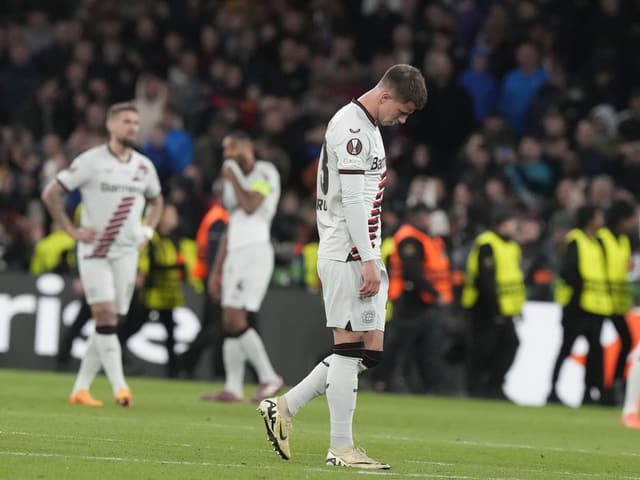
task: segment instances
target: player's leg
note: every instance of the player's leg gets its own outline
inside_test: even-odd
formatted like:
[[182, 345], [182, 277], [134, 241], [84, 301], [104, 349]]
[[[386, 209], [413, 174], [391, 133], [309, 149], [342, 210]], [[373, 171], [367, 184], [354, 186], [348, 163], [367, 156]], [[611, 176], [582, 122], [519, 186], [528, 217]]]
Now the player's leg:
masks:
[[242, 400], [243, 395], [243, 385], [245, 370], [246, 356], [239, 339], [239, 336], [246, 332], [248, 328], [246, 318], [246, 312], [242, 309], [230, 307], [223, 307], [223, 319], [224, 339], [222, 349], [223, 360], [225, 371], [225, 385], [223, 391], [217, 394], [202, 396], [204, 400], [237, 402]]
[[243, 275], [242, 255], [235, 251], [229, 251], [224, 261], [223, 268], [222, 296], [221, 301], [223, 311], [222, 318], [224, 337], [222, 348], [222, 353], [225, 372], [225, 385], [223, 391], [213, 394], [206, 394], [201, 396], [201, 400], [210, 401], [237, 402], [242, 401], [243, 393], [243, 385], [246, 357], [244, 350], [238, 338], [248, 330], [247, 316], [244, 307], [244, 300], [243, 291], [245, 287], [245, 279]]
[[361, 364], [370, 369], [379, 364], [382, 358], [384, 339], [385, 314], [388, 286], [388, 278], [384, 267], [380, 261], [381, 283], [379, 293], [374, 297], [360, 298], [358, 292], [360, 287], [362, 266], [359, 262], [334, 262], [328, 270], [337, 269], [331, 277], [336, 278], [342, 277], [345, 289], [335, 294], [337, 301], [333, 305], [341, 309], [327, 308], [328, 325], [333, 326], [334, 346], [334, 355], [328, 369], [326, 395], [330, 413], [330, 446], [326, 459], [328, 465], [376, 469], [388, 469], [389, 465], [369, 457], [354, 446], [352, 430], [353, 418], [357, 402], [358, 376]]
[[269, 243], [261, 245], [256, 245], [242, 251], [242, 255], [238, 262], [243, 287], [239, 293], [244, 314], [242, 327], [247, 329], [237, 337], [246, 357], [257, 373], [259, 385], [255, 394], [251, 399], [255, 404], [279, 392], [284, 386], [282, 378], [275, 372], [261, 337], [249, 320], [249, 315], [256, 317], [267, 291], [271, 278], [274, 266], [274, 257], [273, 246]]
[[114, 310], [108, 312], [107, 326], [104, 330], [104, 334], [99, 337], [102, 342], [101, 357], [106, 372], [111, 384], [117, 403], [125, 407], [132, 406], [133, 400], [130, 389], [125, 380], [122, 362], [122, 354], [121, 345], [117, 335], [118, 316], [125, 316], [128, 311], [134, 291], [138, 264], [138, 251], [134, 250], [119, 258], [109, 261], [113, 274], [114, 282], [115, 300], [110, 307]]
[[640, 429], [640, 420], [638, 417], [638, 411], [640, 399], [640, 345], [638, 345], [630, 355], [632, 361], [627, 380], [624, 403], [622, 414], [621, 423], [626, 427], [636, 429]]
[[102, 402], [93, 398], [89, 392], [91, 384], [103, 364], [100, 354], [99, 327], [104, 324], [103, 316], [97, 317], [92, 305], [107, 300], [112, 300], [115, 296], [112, 274], [105, 259], [85, 259], [80, 257], [78, 263], [79, 271], [83, 286], [86, 300], [91, 308], [91, 314], [95, 321], [95, 329], [89, 336], [86, 343], [87, 348], [83, 356], [78, 374], [69, 399], [70, 403], [94, 406], [101, 406]]

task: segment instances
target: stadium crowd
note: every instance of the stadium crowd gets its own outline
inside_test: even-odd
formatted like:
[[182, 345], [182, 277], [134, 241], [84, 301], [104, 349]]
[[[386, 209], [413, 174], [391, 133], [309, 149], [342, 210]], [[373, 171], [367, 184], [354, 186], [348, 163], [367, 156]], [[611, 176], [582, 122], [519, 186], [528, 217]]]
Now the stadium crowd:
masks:
[[[434, 211], [431, 234], [445, 237], [454, 268], [462, 269], [474, 238], [484, 229], [495, 206], [509, 206], [523, 213], [519, 235], [530, 298], [551, 299], [549, 272], [557, 270], [559, 245], [573, 224], [573, 212], [586, 203], [606, 208], [617, 198], [636, 203], [640, 176], [640, 52], [640, 4], [630, 1], [560, 2], [549, 0], [362, 0], [358, 1], [144, 0], [69, 0], [56, 2], [8, 0], [0, 7], [5, 19], [0, 25], [0, 270], [28, 271], [34, 246], [53, 229], [40, 200], [41, 189], [80, 152], [105, 141], [105, 112], [110, 103], [134, 100], [141, 115], [140, 149], [158, 169], [164, 195], [178, 208], [178, 235], [194, 239], [202, 217], [220, 192], [221, 139], [232, 130], [246, 130], [256, 139], [257, 157], [275, 163], [282, 177], [283, 193], [272, 231], [278, 261], [273, 283], [314, 287], [318, 284], [304, 267], [303, 246], [316, 240], [314, 201], [316, 171], [327, 120], [339, 107], [367, 89], [394, 63], [412, 63], [425, 73], [429, 96], [427, 107], [406, 123], [384, 131], [389, 169], [383, 208], [384, 236], [394, 234], [407, 208], [423, 203]], [[72, 211], [80, 199], [71, 195], [68, 207]]]

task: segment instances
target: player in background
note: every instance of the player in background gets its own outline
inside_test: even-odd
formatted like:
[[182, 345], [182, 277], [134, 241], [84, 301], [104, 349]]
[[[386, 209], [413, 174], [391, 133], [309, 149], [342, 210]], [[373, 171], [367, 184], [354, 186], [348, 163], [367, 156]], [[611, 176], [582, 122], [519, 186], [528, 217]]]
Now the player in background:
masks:
[[[119, 315], [124, 316], [127, 312], [135, 284], [138, 262], [138, 252], [152, 237], [163, 208], [160, 184], [154, 166], [150, 160], [133, 149], [139, 128], [139, 117], [136, 107], [130, 103], [119, 103], [108, 108], [106, 125], [110, 138], [106, 144], [90, 149], [75, 158], [70, 167], [60, 172], [42, 193], [42, 198], [52, 217], [78, 244], [78, 266], [86, 298], [96, 323], [95, 332], [90, 336], [69, 401], [74, 404], [102, 406], [102, 402], [92, 397], [89, 391], [92, 382], [102, 366], [110, 382], [117, 403], [125, 407], [132, 406], [132, 395], [123, 375], [121, 348], [116, 332]], [[80, 227], [75, 226], [64, 210], [65, 193], [80, 188], [83, 205]], [[145, 222], [140, 223], [147, 203]]]
[[257, 410], [263, 416], [268, 436], [278, 454], [287, 460], [291, 457], [289, 439], [291, 418], [314, 397], [326, 393], [331, 419], [330, 447], [326, 459], [327, 465], [374, 469], [389, 469], [389, 465], [369, 457], [361, 449], [355, 448], [352, 436], [352, 422], [355, 408], [359, 373], [380, 363], [382, 357], [388, 278], [380, 253], [381, 235], [381, 207], [386, 179], [385, 151], [379, 127], [403, 124], [415, 110], [423, 108], [427, 99], [425, 81], [419, 70], [409, 65], [399, 64], [387, 70], [376, 86], [338, 111], [329, 122], [318, 168], [316, 213], [320, 241], [317, 266], [322, 285], [328, 327], [333, 330], [334, 343], [333, 354], [321, 361], [310, 374], [284, 396], [265, 399]]
[[284, 386], [283, 380], [275, 371], [268, 356], [261, 338], [253, 326], [268, 287], [274, 267], [274, 253], [270, 238], [271, 223], [276, 211], [280, 195], [280, 177], [274, 165], [268, 162], [256, 160], [252, 141], [248, 135], [242, 132], [235, 132], [224, 138], [222, 143], [225, 162], [222, 169], [223, 179], [223, 204], [229, 215], [229, 223], [220, 244], [208, 282], [208, 291], [215, 301], [221, 300], [225, 338], [223, 345], [223, 360], [226, 374], [224, 390], [218, 393], [205, 395], [201, 399], [211, 401], [238, 402], [242, 400], [245, 363], [249, 362], [256, 371], [260, 385], [251, 400], [256, 403], [279, 392]]

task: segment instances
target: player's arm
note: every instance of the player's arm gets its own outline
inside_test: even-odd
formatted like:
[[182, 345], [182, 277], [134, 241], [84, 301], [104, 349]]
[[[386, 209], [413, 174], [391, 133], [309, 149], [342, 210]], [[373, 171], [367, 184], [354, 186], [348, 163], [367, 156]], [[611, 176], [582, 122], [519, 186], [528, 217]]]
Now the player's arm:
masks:
[[153, 198], [147, 200], [147, 205], [144, 222], [144, 226], [150, 228], [154, 231], [159, 221], [162, 214], [164, 204], [162, 195], [158, 195]]
[[144, 237], [142, 242], [139, 247], [143, 247], [150, 241], [161, 218], [164, 206], [164, 202], [161, 193], [161, 186], [157, 172], [151, 161], [146, 158], [145, 162], [148, 166], [150, 173], [147, 177], [147, 183], [145, 187], [144, 194], [147, 203], [145, 213], [144, 222], [142, 228]]
[[213, 265], [209, 273], [209, 277], [207, 283], [207, 289], [212, 299], [219, 301], [220, 297], [222, 277], [222, 268], [227, 252], [227, 233], [225, 232], [220, 239], [218, 248]]
[[358, 252], [363, 265], [363, 283], [359, 292], [360, 296], [367, 297], [377, 294], [380, 286], [380, 274], [376, 265], [374, 252], [369, 235], [368, 220], [370, 212], [365, 202], [365, 184], [366, 160], [368, 153], [368, 146], [365, 138], [342, 138], [335, 144], [334, 151], [337, 157], [337, 164], [341, 186], [342, 196], [342, 203], [347, 228], [350, 236]]
[[91, 173], [89, 163], [81, 157], [77, 157], [70, 167], [62, 171], [46, 186], [41, 195], [42, 200], [54, 221], [59, 225], [73, 238], [77, 241], [86, 242], [92, 242], [97, 234], [94, 228], [76, 228], [71, 219], [67, 214], [64, 207], [64, 202], [67, 192], [79, 187], [85, 183], [90, 177]]
[[228, 165], [223, 166], [223, 177], [230, 182], [236, 197], [238, 204], [247, 214], [251, 214], [255, 212], [263, 202], [265, 197], [271, 192], [271, 187], [267, 181], [257, 181], [252, 184], [248, 190], [244, 189], [232, 168]]

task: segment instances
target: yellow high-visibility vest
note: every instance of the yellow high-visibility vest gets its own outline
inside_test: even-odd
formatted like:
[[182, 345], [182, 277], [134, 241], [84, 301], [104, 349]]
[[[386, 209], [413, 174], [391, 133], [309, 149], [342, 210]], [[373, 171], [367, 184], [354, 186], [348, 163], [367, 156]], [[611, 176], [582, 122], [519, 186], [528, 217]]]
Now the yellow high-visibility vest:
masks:
[[492, 231], [486, 231], [477, 237], [467, 260], [466, 276], [461, 299], [462, 307], [471, 308], [477, 303], [479, 294], [477, 283], [479, 268], [479, 249], [485, 245], [490, 245], [493, 251], [498, 299], [501, 315], [511, 316], [520, 314], [526, 297], [523, 272], [520, 266], [521, 256], [521, 249], [515, 241], [505, 240]]
[[144, 291], [144, 302], [146, 307], [150, 309], [170, 309], [184, 305], [184, 298], [182, 290], [182, 283], [187, 280], [198, 293], [203, 290], [201, 281], [192, 275], [197, 261], [197, 246], [194, 240], [184, 238], [180, 239], [177, 246], [171, 239], [159, 236], [156, 231], [149, 244], [141, 253], [139, 265], [140, 272], [146, 275]]
[[602, 228], [598, 230], [597, 235], [604, 250], [606, 269], [609, 283], [614, 314], [623, 315], [627, 314], [632, 306], [632, 299], [627, 278], [631, 255], [631, 248], [629, 239], [627, 235], [623, 234], [616, 236], [607, 228]]
[[[565, 237], [566, 244], [574, 240], [576, 241], [578, 253], [578, 265], [579, 273], [583, 281], [583, 286], [579, 301], [580, 308], [587, 312], [599, 315], [611, 315], [613, 308], [607, 276], [604, 253], [597, 239], [589, 238], [581, 229], [573, 229]], [[573, 288], [561, 280], [555, 292], [555, 301], [563, 306], [570, 304], [574, 294]]]

